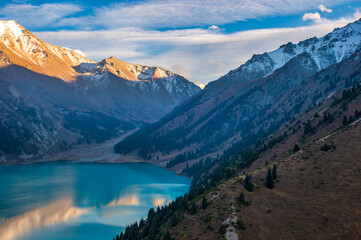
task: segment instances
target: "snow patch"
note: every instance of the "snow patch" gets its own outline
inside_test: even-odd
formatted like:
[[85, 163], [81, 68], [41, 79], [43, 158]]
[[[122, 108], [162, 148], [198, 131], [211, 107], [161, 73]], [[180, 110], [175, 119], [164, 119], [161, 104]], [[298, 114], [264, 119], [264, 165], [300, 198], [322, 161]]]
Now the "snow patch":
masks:
[[22, 30], [17, 24], [15, 21], [12, 20], [8, 22], [8, 26], [11, 30], [16, 38], [17, 38], [22, 34]]
[[73, 51], [78, 54], [84, 57], [86, 57], [86, 55], [83, 51], [76, 49], [73, 50]]
[[5, 33], [6, 27], [3, 21], [0, 21], [0, 36], [4, 35]]
[[11, 20], [9, 21], [0, 21], [0, 36], [4, 35], [8, 30], [8, 32], [13, 34], [16, 39], [18, 39], [20, 35], [21, 35], [23, 31], [15, 21]]

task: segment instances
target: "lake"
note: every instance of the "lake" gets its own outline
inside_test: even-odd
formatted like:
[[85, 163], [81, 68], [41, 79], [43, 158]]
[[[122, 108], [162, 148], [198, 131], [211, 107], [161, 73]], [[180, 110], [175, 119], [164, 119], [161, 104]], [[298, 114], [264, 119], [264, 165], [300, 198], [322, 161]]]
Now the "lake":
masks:
[[0, 239], [4, 240], [21, 239], [33, 240], [86, 239], [112, 239], [127, 225], [146, 217], [149, 209], [166, 204], [188, 191], [190, 184], [190, 180], [160, 167], [148, 164], [106, 164], [84, 163], [53, 162], [35, 164], [0, 167]]

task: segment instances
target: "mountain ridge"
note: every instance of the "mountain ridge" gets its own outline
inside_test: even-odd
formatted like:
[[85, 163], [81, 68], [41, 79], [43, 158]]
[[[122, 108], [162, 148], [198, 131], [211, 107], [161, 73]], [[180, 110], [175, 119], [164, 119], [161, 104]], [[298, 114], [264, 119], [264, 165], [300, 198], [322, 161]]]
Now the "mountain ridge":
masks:
[[[54, 154], [71, 148], [75, 145], [101, 142], [114, 138], [159, 119], [179, 103], [200, 91], [198, 86], [179, 75], [157, 67], [150, 67], [128, 63], [112, 57], [99, 62], [93, 61], [70, 49], [56, 46], [43, 41], [14, 21], [0, 21], [0, 91], [3, 93], [0, 98], [2, 112], [0, 114], [0, 134], [9, 135], [8, 139], [1, 139], [0, 156], [6, 156], [2, 162], [13, 161], [22, 161], [26, 159], [46, 158]], [[16, 143], [17, 147], [12, 147], [10, 142]]]
[[[197, 161], [208, 156], [214, 158], [232, 145], [243, 140], [246, 142], [263, 135], [261, 130], [269, 132], [275, 130], [292, 117], [297, 115], [315, 103], [303, 94], [303, 90], [295, 93], [294, 89], [303, 86], [311, 87], [313, 83], [308, 78], [321, 70], [348, 59], [361, 45], [361, 21], [358, 20], [332, 32], [319, 39], [313, 38], [300, 42], [299, 46], [290, 43], [282, 46], [275, 52], [280, 54], [286, 52], [286, 59], [291, 58], [283, 66], [273, 71], [274, 65], [268, 53], [256, 55], [245, 64], [206, 86], [203, 91], [187, 100], [184, 104], [179, 106], [165, 118], [154, 124], [128, 137], [115, 146], [115, 152], [126, 154], [136, 154], [157, 164], [163, 164], [178, 158], [181, 163], [188, 160]], [[346, 84], [343, 79], [333, 79], [330, 75], [328, 80], [319, 85], [314, 85], [315, 89], [310, 93], [316, 102], [330, 94], [334, 89]], [[286, 98], [297, 98], [291, 102]], [[309, 49], [309, 51], [302, 51], [296, 49]], [[325, 90], [325, 84], [330, 85]], [[295, 95], [288, 95], [291, 91]], [[286, 61], [279, 60], [280, 64]], [[140, 142], [135, 139], [142, 139]], [[260, 65], [261, 67], [251, 67]]]

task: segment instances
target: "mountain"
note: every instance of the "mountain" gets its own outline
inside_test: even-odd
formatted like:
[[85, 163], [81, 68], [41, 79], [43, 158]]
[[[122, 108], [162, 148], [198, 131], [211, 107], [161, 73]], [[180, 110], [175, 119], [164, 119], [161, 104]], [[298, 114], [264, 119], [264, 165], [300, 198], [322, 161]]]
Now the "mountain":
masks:
[[0, 131], [0, 159], [7, 161], [32, 158], [47, 157], [76, 145], [87, 143], [102, 142], [126, 133], [137, 128], [158, 120], [175, 107], [179, 103], [199, 92], [200, 88], [179, 75], [157, 67], [150, 67], [123, 62], [113, 57], [97, 62], [85, 57], [78, 51], [52, 45], [41, 40], [14, 21], [0, 21]]
[[152, 237], [170, 239], [274, 239], [276, 235], [278, 239], [359, 239], [360, 231], [358, 224], [361, 212], [354, 210], [361, 207], [359, 185], [361, 161], [358, 157], [361, 153], [361, 84], [361, 71], [349, 76], [352, 68], [360, 68], [360, 51], [352, 57], [321, 71], [313, 76], [313, 80], [342, 72], [348, 82], [356, 80], [352, 86], [339, 89], [313, 107], [293, 119], [267, 137], [245, 149], [239, 149], [226, 157], [221, 157], [214, 161], [202, 161], [187, 168], [181, 173], [193, 178], [192, 185], [189, 192], [161, 208], [149, 210], [145, 225], [141, 221], [128, 226], [125, 231], [117, 235], [115, 239], [147, 239]]
[[0, 39], [1, 37], [0, 45], [1, 49], [0, 60], [0, 64], [12, 64], [24, 67], [32, 71], [49, 76], [56, 77], [65, 81], [75, 81], [77, 73], [74, 67], [81, 66], [91, 68], [96, 62], [86, 58], [83, 56], [67, 48], [63, 48], [49, 44], [39, 39], [20, 25], [14, 21], [0, 21]]
[[[289, 43], [272, 52], [254, 56], [246, 63], [217, 80], [208, 84], [203, 91], [194, 96], [178, 107], [161, 120], [140, 130], [119, 143], [114, 147], [116, 152], [124, 154], [136, 154], [155, 163], [163, 164], [167, 161], [167, 166], [176, 170], [184, 168], [187, 161], [196, 162], [203, 158], [214, 158], [232, 150], [243, 148], [275, 131], [288, 121], [306, 110], [331, 94], [336, 90], [353, 84], [357, 79], [349, 76], [358, 76], [360, 52], [358, 50], [361, 46], [361, 19], [334, 31], [321, 38], [312, 38], [295, 44]], [[316, 77], [318, 72], [325, 70], [330, 71], [337, 63], [339, 70], [321, 77]]]

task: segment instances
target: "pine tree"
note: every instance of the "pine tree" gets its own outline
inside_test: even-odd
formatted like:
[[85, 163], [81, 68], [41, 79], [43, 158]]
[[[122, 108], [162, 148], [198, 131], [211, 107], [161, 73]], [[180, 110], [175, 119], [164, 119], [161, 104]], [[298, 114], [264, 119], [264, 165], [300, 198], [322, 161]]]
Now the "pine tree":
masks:
[[169, 230], [168, 229], [163, 239], [164, 240], [173, 240], [173, 239], [170, 234]]
[[355, 115], [355, 118], [357, 118], [361, 115], [361, 111], [360, 113], [358, 110], [357, 108], [355, 111], [354, 117]]
[[247, 191], [252, 192], [254, 188], [253, 185], [252, 179], [252, 175], [246, 175], [244, 183], [244, 187]]
[[309, 133], [313, 133], [314, 130], [311, 124], [310, 120], [309, 119], [305, 125], [304, 131], [304, 135], [307, 135]]
[[293, 153], [298, 152], [300, 149], [298, 145], [299, 144], [295, 144], [293, 149]]
[[272, 171], [273, 179], [276, 179], [278, 176], [276, 163], [275, 165], [274, 163]]
[[245, 197], [243, 193], [244, 192], [241, 192], [238, 200], [240, 204], [241, 202], [242, 204], [245, 203]]
[[190, 214], [192, 215], [196, 214], [198, 209], [197, 208], [196, 204], [193, 202], [189, 211]]
[[139, 223], [139, 228], [143, 228], [145, 224], [145, 222], [143, 218], [142, 218]]
[[177, 226], [178, 222], [178, 217], [177, 219], [176, 215], [173, 215], [172, 219], [171, 220], [171, 227], [173, 227]]
[[347, 116], [344, 116], [343, 119], [343, 123], [342, 121], [343, 126], [346, 126], [348, 124], [348, 120]]
[[208, 207], [208, 203], [206, 197], [204, 196], [202, 200], [202, 206], [201, 204], [202, 208], [202, 209], [206, 209]]
[[272, 169], [268, 168], [268, 171], [266, 183], [266, 187], [272, 189], [274, 188], [274, 180], [272, 175], [271, 170]]

